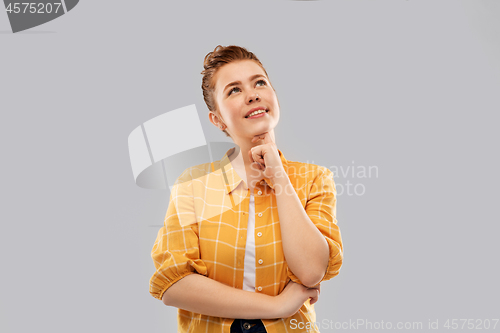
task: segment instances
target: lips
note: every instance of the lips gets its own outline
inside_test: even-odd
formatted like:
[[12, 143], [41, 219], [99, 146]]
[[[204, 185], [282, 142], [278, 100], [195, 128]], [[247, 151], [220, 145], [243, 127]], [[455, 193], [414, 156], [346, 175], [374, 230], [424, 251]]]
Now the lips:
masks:
[[247, 117], [253, 112], [260, 110], [265, 110], [266, 112], [270, 111], [266, 108], [264, 107], [256, 107], [252, 109], [246, 113], [245, 118], [249, 118]]

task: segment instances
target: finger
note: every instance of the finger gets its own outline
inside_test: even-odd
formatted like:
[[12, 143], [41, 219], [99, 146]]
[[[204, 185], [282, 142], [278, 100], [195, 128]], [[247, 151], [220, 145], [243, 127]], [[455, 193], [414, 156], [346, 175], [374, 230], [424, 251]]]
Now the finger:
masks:
[[254, 162], [257, 162], [260, 166], [265, 168], [265, 159], [263, 158], [262, 149], [260, 146], [255, 146], [257, 147], [252, 147], [249, 151], [250, 160]]
[[263, 140], [264, 138], [263, 134], [259, 134], [259, 135], [254, 136], [251, 141], [253, 143], [254, 143], [260, 140]]
[[270, 136], [269, 132], [265, 132], [267, 133], [264, 133], [264, 144], [270, 143], [274, 143], [273, 142], [271, 138], [271, 134]]
[[316, 289], [316, 296], [310, 298], [310, 303], [311, 305], [315, 303], [319, 300], [319, 293]]
[[253, 151], [253, 148], [248, 151], [250, 161], [254, 162], [261, 165], [265, 164], [265, 160], [263, 159], [259, 153], [257, 153], [257, 150]]
[[264, 142], [264, 144], [271, 143], [273, 143], [273, 139], [272, 141], [271, 136], [268, 131], [255, 136], [252, 138], [251, 142], [256, 142], [259, 140], [263, 140]]

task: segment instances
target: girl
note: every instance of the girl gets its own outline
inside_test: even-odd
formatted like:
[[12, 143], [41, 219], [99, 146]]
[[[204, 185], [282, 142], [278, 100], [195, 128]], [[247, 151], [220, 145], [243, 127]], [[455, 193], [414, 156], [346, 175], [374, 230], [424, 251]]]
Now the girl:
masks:
[[156, 270], [150, 281], [150, 293], [166, 305], [178, 307], [178, 332], [243, 332], [247, 333], [268, 332], [320, 332], [315, 324], [316, 317], [313, 305], [319, 297], [320, 283], [337, 275], [342, 264], [343, 250], [340, 232], [336, 220], [336, 193], [332, 172], [324, 167], [307, 163], [288, 161], [276, 146], [274, 130], [279, 121], [280, 107], [275, 91], [263, 66], [254, 54], [239, 46], [217, 47], [205, 57], [202, 84], [203, 96], [209, 110], [209, 120], [234, 141], [236, 147], [229, 150], [221, 160], [188, 168], [177, 180], [172, 191], [164, 225], [160, 230], [152, 251], [152, 256]]

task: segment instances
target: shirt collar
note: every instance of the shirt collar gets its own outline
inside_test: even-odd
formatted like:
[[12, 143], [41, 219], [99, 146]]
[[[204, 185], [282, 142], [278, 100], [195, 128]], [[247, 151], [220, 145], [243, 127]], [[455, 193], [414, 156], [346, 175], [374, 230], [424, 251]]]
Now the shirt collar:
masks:
[[[226, 153], [220, 161], [221, 171], [225, 188], [227, 194], [231, 193], [242, 181], [247, 185], [234, 169], [230, 161], [229, 157], [235, 148], [230, 148]], [[288, 169], [288, 163], [282, 152], [278, 148], [279, 155], [286, 173]], [[269, 178], [264, 177], [260, 180], [264, 180], [273, 190], [275, 186]]]

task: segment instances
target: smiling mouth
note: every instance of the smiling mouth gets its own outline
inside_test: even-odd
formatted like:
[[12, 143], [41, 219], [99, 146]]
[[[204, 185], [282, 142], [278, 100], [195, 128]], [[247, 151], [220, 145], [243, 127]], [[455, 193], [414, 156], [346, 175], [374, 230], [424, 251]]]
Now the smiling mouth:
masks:
[[263, 113], [267, 113], [270, 111], [268, 110], [261, 110], [263, 109], [259, 110], [253, 112], [244, 118], [249, 118], [256, 115]]

